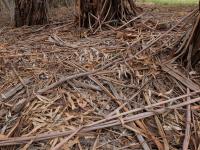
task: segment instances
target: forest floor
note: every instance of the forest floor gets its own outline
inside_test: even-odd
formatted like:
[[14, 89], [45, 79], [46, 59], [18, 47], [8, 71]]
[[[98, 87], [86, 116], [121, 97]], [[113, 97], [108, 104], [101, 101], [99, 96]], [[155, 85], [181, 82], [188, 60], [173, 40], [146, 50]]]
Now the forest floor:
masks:
[[0, 132], [0, 146], [8, 146], [1, 149], [52, 149], [60, 143], [64, 149], [93, 149], [117, 150], [140, 149], [164, 149], [177, 150], [183, 148], [183, 141], [189, 141], [190, 150], [200, 148], [200, 93], [199, 89], [200, 74], [197, 66], [194, 71], [189, 72], [178, 62], [171, 63], [168, 61], [172, 59], [180, 39], [191, 26], [194, 18], [190, 17], [184, 21], [178, 22], [194, 10], [194, 6], [171, 7], [167, 6], [143, 5], [144, 12], [130, 25], [122, 27], [104, 28], [97, 30], [95, 34], [88, 33], [86, 29], [78, 28], [70, 10], [65, 8], [55, 9], [51, 14], [51, 23], [43, 26], [38, 26], [15, 28], [8, 26], [8, 22], [1, 21], [0, 36]]

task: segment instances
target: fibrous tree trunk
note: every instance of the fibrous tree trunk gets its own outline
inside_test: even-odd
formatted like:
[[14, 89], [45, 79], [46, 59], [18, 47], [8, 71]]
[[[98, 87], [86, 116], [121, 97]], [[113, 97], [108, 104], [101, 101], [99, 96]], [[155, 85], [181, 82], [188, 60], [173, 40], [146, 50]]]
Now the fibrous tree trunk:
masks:
[[190, 40], [188, 41], [187, 50], [188, 48], [187, 57], [187, 62], [188, 67], [192, 67], [196, 65], [199, 62], [200, 58], [200, 14], [199, 14], [193, 28], [193, 31], [192, 31]]
[[72, 5], [75, 0], [48, 0], [49, 2], [49, 6], [55, 8], [59, 6], [67, 6], [68, 7]]
[[175, 58], [181, 58], [182, 60], [182, 61], [188, 69], [192, 69], [200, 60], [200, 10], [198, 13], [192, 29], [193, 30], [189, 30], [188, 33], [185, 38], [186, 38], [177, 52], [177, 57]]
[[0, 6], [3, 7], [5, 7], [8, 11], [10, 8], [9, 9], [9, 4], [8, 0], [1, 0], [0, 2]]
[[126, 21], [137, 14], [137, 8], [134, 1], [132, 0], [78, 0], [79, 12], [79, 18], [80, 26], [82, 27], [97, 26], [104, 22], [114, 20], [119, 22], [120, 21]]
[[[14, 21], [14, 0], [0, 0], [0, 10], [2, 7], [3, 11], [7, 11], [6, 12], [8, 11], [11, 22], [12, 24]], [[3, 9], [4, 8], [6, 9]]]
[[15, 26], [17, 27], [25, 25], [37, 25], [44, 24], [48, 23], [48, 0], [15, 0]]

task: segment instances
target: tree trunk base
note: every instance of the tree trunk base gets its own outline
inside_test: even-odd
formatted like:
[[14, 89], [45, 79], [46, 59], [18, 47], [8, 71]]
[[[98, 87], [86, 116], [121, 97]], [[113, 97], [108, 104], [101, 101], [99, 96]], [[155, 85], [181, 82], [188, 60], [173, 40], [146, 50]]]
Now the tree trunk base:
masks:
[[48, 5], [47, 0], [15, 0], [15, 26], [18, 27], [25, 25], [39, 25], [48, 23]]
[[176, 59], [181, 58], [181, 59], [184, 64], [189, 70], [193, 68], [200, 60], [200, 13], [198, 13], [198, 15], [192, 30], [189, 31], [187, 35], [185, 40], [179, 49], [176, 53]]
[[138, 9], [135, 4], [133, 0], [80, 0], [78, 1], [79, 11], [79, 22], [81, 27], [94, 27], [94, 28], [102, 24], [103, 23], [115, 20], [116, 21], [126, 21], [131, 19], [131, 17], [136, 16]]

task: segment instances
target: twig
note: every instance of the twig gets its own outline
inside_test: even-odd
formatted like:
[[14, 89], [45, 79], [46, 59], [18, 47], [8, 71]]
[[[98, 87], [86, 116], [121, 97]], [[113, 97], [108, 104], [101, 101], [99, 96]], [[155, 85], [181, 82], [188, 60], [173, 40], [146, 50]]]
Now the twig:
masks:
[[[154, 107], [168, 103], [171, 103], [179, 99], [181, 99], [188, 96], [189, 95], [183, 95], [185, 96], [176, 97], [178, 98], [173, 98], [169, 100], [164, 101], [150, 105], [151, 106], [146, 106], [142, 108], [138, 108], [128, 111], [129, 112], [120, 113], [120, 116], [123, 116], [136, 112], [146, 109], [146, 110]], [[112, 116], [108, 118], [100, 120], [96, 122], [90, 124], [89, 126], [93, 126], [93, 125], [108, 121], [119, 117], [119, 115], [116, 115]], [[170, 108], [171, 110], [171, 107]]]
[[[136, 135], [139, 142], [142, 146], [144, 150], [150, 150], [150, 149], [147, 143], [142, 135], [137, 133], [136, 131], [136, 134]], [[135, 130], [131, 127], [127, 125], [124, 125], [124, 127], [134, 132], [135, 132]]]
[[194, 91], [200, 90], [199, 89], [199, 85], [196, 84], [191, 80], [186, 77], [180, 72], [174, 69], [171, 65], [172, 64], [164, 64], [166, 65], [161, 65], [161, 66], [163, 70], [164, 71], [169, 74], [177, 80], [179, 81], [184, 85], [190, 89]]
[[126, 23], [116, 29], [116, 30], [120, 30], [124, 27], [131, 23], [132, 22], [136, 20], [146, 14], [144, 13], [141, 14], [134, 18], [130, 20]]
[[99, 70], [96, 71], [88, 72], [76, 74], [74, 75], [61, 78], [59, 81], [55, 82], [48, 86], [44, 88], [37, 91], [38, 94], [41, 94], [53, 88], [58, 86], [59, 85], [60, 85], [69, 80], [75, 79], [78, 78], [85, 76], [87, 76], [95, 73]]
[[[141, 144], [144, 149], [145, 150], [150, 150], [150, 149], [147, 143], [143, 137], [140, 133], [137, 132], [135, 133], [138, 140]], [[108, 83], [112, 92], [113, 92], [114, 96], [118, 99], [120, 99], [120, 97], [113, 85], [110, 83]], [[131, 129], [133, 128], [128, 126], [124, 124], [123, 125], [123, 121], [122, 117], [120, 117], [121, 116], [117, 113], [119, 112], [118, 110], [116, 114], [119, 116], [119, 118], [121, 118], [120, 120], [122, 120], [121, 123], [122, 121], [123, 126], [132, 131], [135, 132], [135, 130]], [[134, 121], [133, 123], [132, 121], [130, 125], [134, 127], [136, 127], [136, 124], [139, 124], [137, 120], [135, 125]], [[125, 107], [125, 104], [123, 108], [126, 113], [129, 109]], [[139, 93], [140, 92], [135, 93], [138, 95]]]
[[[158, 117], [159, 116], [154, 116], [156, 124], [157, 124], [158, 130], [160, 134], [163, 139], [164, 146], [162, 146], [162, 149], [169, 150], [169, 144], [166, 138], [166, 136], [164, 130], [160, 121]], [[144, 92], [144, 98], [146, 101], [148, 105], [152, 105], [151, 100], [150, 102], [151, 97], [147, 95], [148, 94]], [[155, 111], [153, 109], [152, 107], [152, 111]]]
[[[189, 145], [190, 141], [190, 136], [191, 130], [190, 132], [191, 124], [191, 106], [189, 105], [188, 104], [187, 108], [186, 123], [185, 136], [183, 144], [183, 150], [188, 150]], [[188, 96], [187, 99], [187, 101], [190, 101], [190, 96]], [[190, 91], [188, 88], [187, 91], [188, 95], [190, 92]]]
[[[0, 142], [0, 146], [17, 145], [27, 143], [32, 140], [35, 142], [40, 141], [46, 140], [59, 137], [66, 136], [70, 134], [74, 133], [74, 131], [65, 131], [63, 132], [53, 132], [41, 134], [39, 134], [36, 136], [22, 137], [18, 137], [1, 139]], [[121, 125], [121, 121], [118, 119], [104, 123], [100, 124], [95, 124], [97, 125], [93, 126], [90, 124], [85, 126], [80, 130], [79, 134], [88, 132], [100, 129]], [[186, 106], [200, 101], [200, 98], [195, 98], [197, 99], [192, 99], [189, 101], [183, 102], [179, 104], [170, 106], [170, 107], [156, 110], [156, 113], [161, 114], [165, 112], [169, 109], [177, 109], [177, 108]], [[124, 123], [127, 123], [141, 119], [144, 119], [155, 115], [155, 113], [153, 112], [145, 112], [140, 114], [129, 116], [122, 119], [124, 119]]]
[[3, 100], [5, 101], [6, 100], [13, 96], [18, 92], [24, 88], [24, 85], [26, 85], [30, 83], [31, 83], [31, 78], [26, 78], [28, 79], [23, 79], [23, 83], [24, 84], [20, 83], [16, 85], [11, 89], [8, 91], [4, 93], [0, 94], [0, 101]]
[[181, 23], [188, 18], [193, 15], [199, 10], [197, 9], [194, 10], [186, 16], [180, 20], [177, 24], [170, 28], [168, 31], [161, 35], [157, 38], [151, 42], [149, 43], [151, 44], [149, 44], [144, 48], [140, 51], [135, 54], [134, 56], [137, 56], [146, 50], [154, 44], [159, 40], [161, 39], [173, 30]]
[[53, 148], [50, 150], [60, 150], [63, 145], [67, 142], [79, 132], [82, 128], [80, 128], [75, 131], [70, 135], [58, 144]]

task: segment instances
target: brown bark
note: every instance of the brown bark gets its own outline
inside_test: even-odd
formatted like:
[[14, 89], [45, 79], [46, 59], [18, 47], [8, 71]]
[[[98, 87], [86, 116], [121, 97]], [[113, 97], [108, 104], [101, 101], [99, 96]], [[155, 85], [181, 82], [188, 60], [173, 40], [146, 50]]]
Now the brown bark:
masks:
[[176, 59], [181, 58], [181, 59], [184, 64], [189, 70], [195, 67], [195, 66], [200, 60], [200, 13], [198, 13], [198, 15], [193, 26], [192, 30], [188, 31], [188, 33], [185, 38], [186, 38], [181, 46], [176, 53]]
[[[193, 32], [194, 30], [194, 32], [191, 39], [191, 45], [190, 43], [188, 48], [189, 50], [187, 58], [189, 65], [191, 64], [191, 66], [193, 66], [197, 64], [199, 62], [200, 58], [200, 15], [198, 15], [194, 28]], [[191, 49], [191, 53], [190, 51]]]
[[48, 0], [50, 8], [56, 8], [60, 6], [67, 6], [67, 7], [71, 6], [74, 2], [76, 0]]
[[18, 27], [25, 25], [37, 25], [44, 24], [48, 23], [48, 4], [47, 0], [15, 0], [15, 26]]
[[79, 11], [79, 16], [80, 26], [82, 27], [97, 26], [104, 22], [112, 20], [119, 21], [124, 21], [129, 20], [133, 15], [134, 17], [137, 13], [137, 8], [133, 0], [80, 0], [78, 1]]

